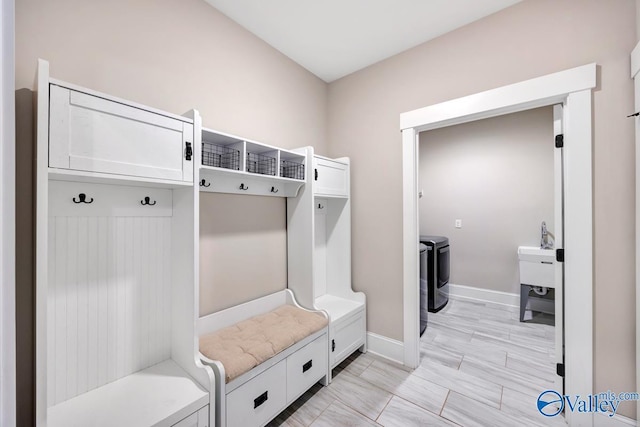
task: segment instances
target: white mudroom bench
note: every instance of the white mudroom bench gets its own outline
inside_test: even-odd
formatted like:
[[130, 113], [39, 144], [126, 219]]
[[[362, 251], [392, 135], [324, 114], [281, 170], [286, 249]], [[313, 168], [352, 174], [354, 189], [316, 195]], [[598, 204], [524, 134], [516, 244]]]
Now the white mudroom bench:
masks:
[[291, 290], [285, 290], [199, 318], [198, 325], [200, 356], [203, 362], [212, 367], [216, 377], [215, 394], [217, 426], [239, 426], [248, 427], [265, 425], [319, 380], [326, 385], [329, 378], [328, 316], [326, 312], [305, 309], [298, 305]]

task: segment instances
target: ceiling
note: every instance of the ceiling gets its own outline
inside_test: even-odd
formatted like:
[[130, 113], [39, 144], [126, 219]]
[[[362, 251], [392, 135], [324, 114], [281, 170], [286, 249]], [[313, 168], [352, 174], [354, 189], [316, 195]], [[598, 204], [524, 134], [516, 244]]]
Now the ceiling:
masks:
[[441, 35], [517, 3], [522, 0], [205, 0], [212, 6], [326, 82], [330, 82]]

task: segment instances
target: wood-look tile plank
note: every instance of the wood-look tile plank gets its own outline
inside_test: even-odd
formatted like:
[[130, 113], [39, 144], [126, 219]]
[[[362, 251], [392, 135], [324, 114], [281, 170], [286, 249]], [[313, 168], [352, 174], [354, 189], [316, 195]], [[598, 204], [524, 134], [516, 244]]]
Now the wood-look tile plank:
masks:
[[360, 378], [343, 371], [338, 375], [334, 377], [332, 382], [328, 388], [329, 392], [338, 400], [356, 410], [374, 421], [380, 414], [391, 398], [392, 394], [375, 386], [368, 382]]
[[328, 388], [317, 383], [309, 390], [305, 393], [286, 409], [291, 419], [305, 426], [309, 425], [330, 405], [335, 401], [335, 397], [329, 392]]
[[508, 339], [510, 332], [510, 325], [503, 320], [491, 319], [483, 319], [479, 312], [472, 313], [464, 312], [459, 314], [448, 313], [444, 314], [439, 313], [435, 314], [429, 318], [431, 325], [438, 325], [435, 327], [446, 327], [451, 328], [468, 333], [481, 332], [493, 336]]
[[455, 339], [462, 342], [469, 342], [473, 337], [473, 332], [460, 329], [458, 329], [445, 323], [433, 323], [428, 326], [427, 329], [432, 328], [436, 335], [434, 341], [438, 339], [438, 337], [445, 337], [448, 339]]
[[435, 337], [436, 337], [438, 333], [436, 329], [427, 327], [427, 328], [421, 337], [420, 340], [421, 343], [425, 343], [432, 342]]
[[338, 401], [336, 401], [329, 406], [311, 425], [313, 427], [330, 427], [341, 426], [360, 427], [377, 426], [380, 425], [362, 415], [351, 408]]
[[517, 354], [509, 354], [507, 357], [506, 367], [514, 370], [532, 375], [550, 383], [554, 382], [556, 377], [555, 361], [551, 356], [545, 359], [528, 357]]
[[378, 424], [387, 427], [420, 427], [424, 426], [445, 427], [454, 426], [456, 425], [443, 418], [435, 414], [398, 397], [393, 397], [387, 406], [377, 420]]
[[564, 417], [560, 416], [552, 417], [546, 417], [540, 414], [537, 409], [537, 396], [531, 396], [509, 388], [505, 387], [503, 391], [501, 410], [506, 413], [526, 419], [528, 425], [544, 427], [565, 427], [566, 423]]
[[360, 378], [378, 387], [432, 412], [437, 414], [441, 410], [448, 393], [448, 389], [424, 379], [405, 370], [389, 366], [383, 362], [375, 361], [361, 374]]
[[455, 423], [465, 427], [484, 427], [488, 426], [497, 427], [503, 427], [524, 426], [528, 424], [520, 418], [501, 411], [498, 409], [484, 404], [478, 401], [455, 392], [451, 392], [448, 397], [443, 410], [441, 416]]
[[448, 389], [477, 399], [489, 405], [499, 409], [502, 390], [501, 386], [482, 378], [432, 362], [424, 361], [414, 372], [415, 375]]
[[449, 350], [467, 355], [469, 354], [495, 364], [505, 366], [507, 353], [503, 348], [492, 344], [488, 344], [481, 340], [473, 340], [469, 342], [449, 338], [445, 336], [438, 336], [432, 343], [436, 349], [440, 348]]
[[456, 369], [458, 369], [463, 357], [464, 352], [457, 349], [453, 350], [441, 345], [433, 343], [421, 343], [420, 348], [420, 356], [421, 360], [428, 360]]
[[477, 359], [475, 359], [471, 356], [465, 356], [460, 366], [460, 371], [465, 373], [470, 376], [492, 382], [497, 385], [500, 385], [514, 389], [533, 396], [537, 396], [540, 392], [553, 387], [553, 383], [536, 377], [530, 373], [525, 373], [503, 366], [499, 366]]
[[504, 339], [486, 335], [481, 333], [475, 333], [470, 342], [494, 347], [495, 348], [503, 350], [509, 353], [517, 353], [523, 355], [532, 355], [535, 357], [541, 357], [549, 354], [549, 346], [528, 345], [521, 343], [515, 343], [508, 339]]
[[343, 370], [355, 376], [359, 376], [365, 369], [371, 365], [375, 359], [372, 355], [360, 353], [358, 350], [351, 355], [336, 368], [337, 369]]
[[282, 412], [266, 425], [266, 427], [307, 427], [309, 424], [303, 424], [292, 418], [291, 413], [288, 409], [284, 409], [286, 410]]

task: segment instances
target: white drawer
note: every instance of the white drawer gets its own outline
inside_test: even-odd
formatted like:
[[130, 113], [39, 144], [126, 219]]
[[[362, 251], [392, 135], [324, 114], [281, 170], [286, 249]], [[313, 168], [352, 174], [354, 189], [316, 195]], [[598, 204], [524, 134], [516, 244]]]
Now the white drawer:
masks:
[[333, 326], [332, 341], [330, 344], [331, 348], [331, 367], [334, 367], [365, 342], [365, 314], [364, 311], [341, 321]]
[[291, 402], [298, 397], [328, 373], [328, 339], [327, 334], [324, 334], [291, 355], [286, 359], [287, 363], [287, 402]]
[[285, 359], [231, 392], [226, 397], [226, 425], [230, 427], [240, 426], [244, 427], [261, 426], [268, 422], [286, 406], [286, 359]]

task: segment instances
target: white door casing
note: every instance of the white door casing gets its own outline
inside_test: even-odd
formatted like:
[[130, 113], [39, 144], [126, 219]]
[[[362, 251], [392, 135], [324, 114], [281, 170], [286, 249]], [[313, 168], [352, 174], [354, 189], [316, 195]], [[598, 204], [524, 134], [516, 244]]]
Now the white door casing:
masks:
[[[564, 177], [563, 158], [563, 148], [557, 146], [554, 150], [554, 229], [555, 234], [554, 239], [554, 248], [563, 248], [564, 238], [564, 211], [563, 188]], [[564, 291], [564, 263], [555, 262], [555, 288], [554, 292], [555, 304], [555, 360], [556, 364], [564, 364], [564, 307], [563, 303]], [[564, 134], [563, 124], [563, 108], [561, 104], [553, 105], [553, 136]], [[564, 382], [562, 377], [555, 375], [555, 390], [564, 394]]]
[[[636, 193], [636, 203], [635, 207], [636, 223], [636, 321], [636, 390], [640, 390], [640, 310], [638, 309], [640, 306], [640, 121], [639, 116], [635, 116], [635, 134], [636, 158], [635, 167], [636, 173], [635, 177]], [[634, 112], [640, 112], [640, 75], [640, 44], [639, 42], [631, 53], [631, 77], [634, 81]], [[640, 416], [640, 399], [637, 402], [637, 412], [639, 418]]]
[[[596, 85], [596, 63], [586, 65], [407, 112], [400, 115], [403, 146], [403, 260], [404, 342], [404, 365], [414, 369], [419, 363], [418, 226], [418, 189], [417, 148], [419, 132], [550, 105], [562, 104], [564, 116], [564, 177], [565, 200], [564, 204], [565, 296], [565, 394], [585, 394], [593, 393], [593, 248], [592, 159], [591, 91]], [[571, 426], [593, 426], [593, 415], [567, 412], [566, 418]]]
[[15, 363], [16, 359], [15, 326], [15, 160], [15, 103], [14, 38], [14, 0], [3, 0], [0, 6], [0, 59], [2, 57], [0, 73], [0, 210], [0, 406], [0, 425], [9, 427], [16, 426], [16, 380]]

